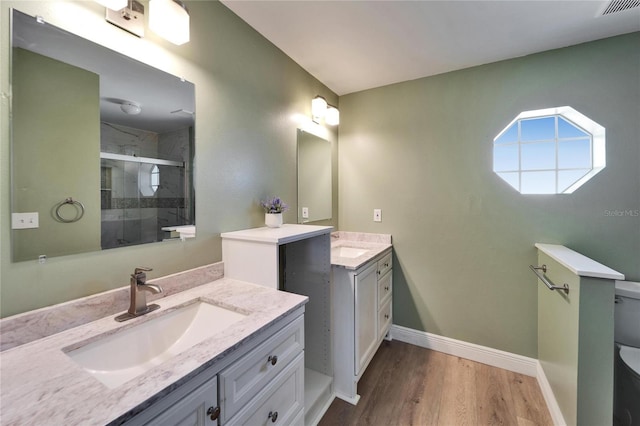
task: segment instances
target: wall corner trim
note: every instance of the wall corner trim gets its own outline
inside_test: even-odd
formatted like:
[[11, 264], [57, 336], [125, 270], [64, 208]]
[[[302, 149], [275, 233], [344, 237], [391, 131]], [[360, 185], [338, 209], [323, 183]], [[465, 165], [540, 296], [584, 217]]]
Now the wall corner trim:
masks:
[[393, 324], [390, 333], [392, 339], [471, 360], [536, 378], [555, 425], [566, 425], [564, 419], [540, 362], [536, 359], [492, 348], [458, 340], [430, 333], [400, 326]]

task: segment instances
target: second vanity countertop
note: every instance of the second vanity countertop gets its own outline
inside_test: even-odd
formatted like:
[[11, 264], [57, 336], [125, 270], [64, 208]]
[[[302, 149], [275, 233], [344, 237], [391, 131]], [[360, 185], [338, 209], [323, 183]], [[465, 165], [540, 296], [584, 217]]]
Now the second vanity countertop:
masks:
[[[120, 324], [111, 316], [29, 343], [5, 351], [0, 354], [2, 425], [56, 424], [103, 425], [124, 420], [124, 415], [154, 402], [204, 369], [214, 364], [260, 331], [304, 305], [307, 297], [275, 290], [254, 284], [223, 278], [159, 300], [161, 309]], [[109, 389], [66, 355], [63, 349], [100, 338], [164, 314], [193, 301], [200, 300], [242, 312], [249, 315], [228, 328], [114, 389]]]
[[[332, 233], [331, 250], [331, 262], [332, 266], [340, 266], [346, 269], [354, 270], [359, 268], [363, 265], [379, 256], [383, 253], [392, 248], [391, 239], [391, 235], [387, 234], [374, 234], [338, 231]], [[348, 257], [340, 255], [340, 248], [347, 248], [350, 252]], [[350, 249], [361, 249], [365, 251], [361, 254], [354, 256], [353, 255], [358, 253]]]

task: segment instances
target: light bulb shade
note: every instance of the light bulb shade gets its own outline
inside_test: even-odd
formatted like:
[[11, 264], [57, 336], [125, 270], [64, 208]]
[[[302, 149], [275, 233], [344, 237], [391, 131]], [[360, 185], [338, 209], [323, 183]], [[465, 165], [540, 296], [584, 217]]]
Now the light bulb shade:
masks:
[[339, 111], [336, 107], [329, 105], [326, 111], [326, 113], [325, 120], [326, 124], [334, 126], [339, 124]]
[[122, 102], [122, 103], [120, 107], [123, 112], [129, 115], [136, 115], [140, 114], [141, 110], [141, 105], [137, 103], [128, 101]]
[[312, 117], [314, 122], [319, 122], [325, 115], [327, 107], [327, 103], [325, 99], [321, 96], [316, 96], [312, 101], [311, 109], [312, 113]]
[[190, 40], [190, 28], [189, 30], [190, 21], [188, 12], [181, 2], [170, 0], [150, 0], [149, 5], [149, 26], [152, 31], [173, 44], [182, 45]]
[[95, 0], [96, 2], [109, 9], [116, 11], [120, 10], [128, 6], [128, 0]]

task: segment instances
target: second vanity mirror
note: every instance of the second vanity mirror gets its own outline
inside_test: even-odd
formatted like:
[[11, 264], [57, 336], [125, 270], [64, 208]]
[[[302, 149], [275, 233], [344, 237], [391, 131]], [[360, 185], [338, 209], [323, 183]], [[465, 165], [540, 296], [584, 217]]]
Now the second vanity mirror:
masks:
[[297, 129], [297, 148], [298, 156], [297, 160], [298, 176], [298, 223], [303, 223], [331, 219], [332, 215], [332, 169], [331, 146], [330, 142], [304, 130]]
[[187, 228], [189, 236], [195, 235], [195, 200], [193, 187], [195, 88], [193, 84], [46, 23], [40, 19], [12, 10], [12, 260], [21, 261], [100, 250], [173, 239]]

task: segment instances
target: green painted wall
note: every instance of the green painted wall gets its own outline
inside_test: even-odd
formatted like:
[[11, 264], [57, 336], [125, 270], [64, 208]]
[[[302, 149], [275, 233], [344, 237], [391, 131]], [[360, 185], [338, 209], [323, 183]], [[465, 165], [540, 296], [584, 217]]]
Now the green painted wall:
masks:
[[[13, 230], [13, 260], [20, 261], [38, 259], [39, 255], [56, 256], [100, 250], [100, 193], [94, 189], [100, 185], [99, 145], [86, 142], [100, 139], [99, 76], [80, 68], [16, 47], [13, 53], [13, 120], [12, 183], [14, 187], [12, 212], [39, 212], [39, 229]], [[87, 206], [81, 220], [73, 223], [62, 223], [55, 219], [54, 207], [70, 196]], [[66, 219], [76, 218], [79, 212], [70, 206], [62, 206], [59, 214]]]
[[[132, 270], [137, 266], [149, 266], [155, 269], [149, 275], [153, 278], [221, 260], [220, 232], [262, 226], [265, 218], [257, 202], [274, 193], [296, 206], [296, 128], [310, 123], [310, 100], [318, 94], [337, 105], [338, 97], [216, 0], [186, 2], [191, 15], [191, 42], [182, 46], [175, 46], [147, 31], [143, 39], [139, 39], [105, 22], [103, 6], [91, 1], [1, 1], [0, 84], [2, 93], [0, 109], [0, 316], [6, 316], [125, 285]], [[10, 256], [10, 113], [10, 63], [9, 17], [11, 6], [32, 16], [41, 15], [48, 22], [170, 73], [181, 76], [194, 83], [196, 88], [195, 173], [197, 238], [183, 243], [160, 243], [51, 258], [43, 266], [34, 261], [12, 263]], [[333, 127], [317, 131], [332, 143], [334, 164], [334, 219], [321, 224], [337, 223], [337, 132]], [[285, 223], [296, 223], [295, 207], [285, 214]]]
[[[341, 230], [392, 233], [394, 245], [394, 323], [404, 326], [537, 358], [537, 283], [527, 266], [536, 262], [535, 242], [560, 243], [623, 273], [630, 279], [640, 280], [640, 216], [640, 142], [640, 32], [360, 92], [340, 97], [339, 203], [339, 226]], [[571, 106], [604, 126], [607, 133], [607, 167], [572, 195], [524, 196], [516, 192], [492, 172], [492, 139], [521, 111], [567, 105]], [[382, 208], [382, 223], [372, 221], [373, 208]]]

